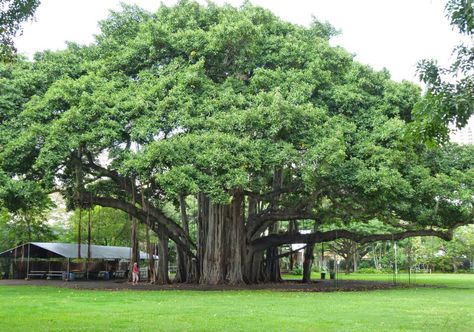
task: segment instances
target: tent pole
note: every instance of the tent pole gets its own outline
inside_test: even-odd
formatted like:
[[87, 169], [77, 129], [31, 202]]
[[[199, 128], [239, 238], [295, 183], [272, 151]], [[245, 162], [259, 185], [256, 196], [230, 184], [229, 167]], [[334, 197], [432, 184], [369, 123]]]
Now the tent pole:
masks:
[[30, 267], [30, 249], [31, 243], [28, 244], [28, 249], [27, 264], [27, 274], [25, 279], [28, 280], [29, 273]]

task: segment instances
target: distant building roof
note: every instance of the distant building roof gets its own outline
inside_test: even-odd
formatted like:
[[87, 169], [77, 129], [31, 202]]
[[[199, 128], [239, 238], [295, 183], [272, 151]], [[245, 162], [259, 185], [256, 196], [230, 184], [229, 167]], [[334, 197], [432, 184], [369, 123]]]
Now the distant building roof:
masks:
[[[54, 243], [33, 242], [27, 243], [0, 253], [0, 257], [15, 257], [17, 258], [23, 256], [26, 258], [28, 255], [28, 246], [30, 251], [30, 257], [35, 258], [56, 258], [61, 257], [73, 259], [78, 258], [78, 244], [68, 243]], [[131, 256], [131, 248], [127, 247], [109, 246], [91, 245], [91, 259], [124, 259], [129, 260]], [[81, 258], [87, 258], [88, 250], [88, 244], [81, 244]], [[148, 254], [147, 253], [140, 251], [140, 259], [148, 259]]]

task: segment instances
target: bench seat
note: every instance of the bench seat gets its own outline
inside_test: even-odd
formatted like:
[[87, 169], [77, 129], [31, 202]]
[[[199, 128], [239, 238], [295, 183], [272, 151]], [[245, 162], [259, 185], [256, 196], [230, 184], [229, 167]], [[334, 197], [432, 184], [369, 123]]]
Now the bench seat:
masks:
[[50, 272], [46, 273], [47, 278], [50, 279], [54, 277], [58, 277], [63, 278], [66, 276], [66, 272], [64, 271], [48, 271]]
[[42, 278], [46, 276], [47, 272], [48, 271], [30, 271], [27, 275], [28, 278], [33, 277], [38, 277]]

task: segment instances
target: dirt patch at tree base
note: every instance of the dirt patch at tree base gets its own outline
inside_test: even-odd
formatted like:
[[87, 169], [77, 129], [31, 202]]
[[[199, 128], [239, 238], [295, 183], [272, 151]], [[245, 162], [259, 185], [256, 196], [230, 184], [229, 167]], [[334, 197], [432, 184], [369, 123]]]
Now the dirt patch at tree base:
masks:
[[[197, 291], [221, 291], [244, 290], [259, 290], [300, 292], [322, 292], [345, 291], [364, 291], [388, 289], [409, 287], [405, 284], [393, 284], [389, 282], [354, 280], [320, 280], [309, 283], [303, 283], [297, 280], [287, 280], [277, 283], [267, 283], [248, 285], [213, 285], [185, 284], [154, 285], [144, 282], [134, 285], [125, 281], [73, 281], [69, 282], [57, 280], [0, 280], [0, 286], [14, 285], [50, 286], [76, 289], [99, 290], [129, 290], [152, 291], [182, 290]], [[417, 285], [418, 287], [423, 285]]]

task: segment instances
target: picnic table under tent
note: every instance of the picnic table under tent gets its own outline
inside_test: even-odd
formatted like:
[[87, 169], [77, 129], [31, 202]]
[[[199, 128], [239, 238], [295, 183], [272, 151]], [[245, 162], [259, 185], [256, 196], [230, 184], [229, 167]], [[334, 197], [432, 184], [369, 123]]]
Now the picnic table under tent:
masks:
[[[9, 271], [2, 270], [2, 276], [11, 276], [14, 278], [45, 278], [49, 279], [56, 278], [67, 280], [82, 278], [106, 279], [113, 278], [128, 278], [128, 265], [131, 255], [131, 248], [127, 247], [90, 245], [90, 261], [88, 258], [88, 246], [87, 244], [30, 242], [5, 251], [0, 253], [0, 259], [7, 259], [9, 263], [2, 266], [8, 265]], [[146, 260], [150, 257], [147, 253], [140, 251], [140, 260]], [[153, 259], [157, 259], [156, 254]]]

